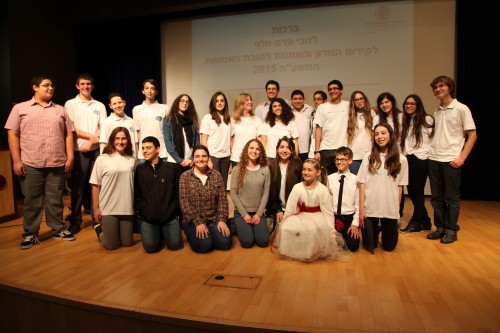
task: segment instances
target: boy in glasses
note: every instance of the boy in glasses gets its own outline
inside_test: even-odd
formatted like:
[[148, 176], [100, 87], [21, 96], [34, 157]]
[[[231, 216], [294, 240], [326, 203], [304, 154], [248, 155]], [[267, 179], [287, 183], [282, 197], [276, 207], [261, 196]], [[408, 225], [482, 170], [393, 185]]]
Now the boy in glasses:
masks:
[[359, 195], [357, 183], [357, 176], [349, 171], [349, 167], [353, 160], [353, 153], [351, 149], [342, 145], [335, 151], [335, 163], [338, 171], [328, 176], [328, 187], [333, 199], [333, 203], [335, 222], [335, 228], [343, 237], [349, 250], [353, 252], [358, 250], [360, 243], [359, 218]]

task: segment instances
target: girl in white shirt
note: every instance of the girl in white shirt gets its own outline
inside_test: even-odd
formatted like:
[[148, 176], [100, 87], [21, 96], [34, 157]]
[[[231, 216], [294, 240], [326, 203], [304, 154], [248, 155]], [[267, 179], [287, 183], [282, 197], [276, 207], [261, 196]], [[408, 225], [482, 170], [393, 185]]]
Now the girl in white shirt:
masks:
[[279, 139], [285, 136], [293, 139], [295, 146], [294, 154], [298, 157], [299, 155], [299, 145], [298, 141], [299, 135], [298, 129], [295, 123], [294, 118], [295, 118], [291, 108], [286, 102], [286, 101], [280, 98], [276, 98], [271, 101], [270, 108], [260, 132], [261, 136], [261, 140], [266, 149], [266, 154], [272, 161], [276, 156], [276, 147]]
[[371, 151], [373, 138], [373, 119], [375, 116], [375, 112], [371, 108], [368, 98], [362, 91], [354, 91], [351, 95], [350, 99], [349, 114], [347, 133], [347, 137], [348, 147], [353, 151], [353, 160], [349, 167], [351, 173], [357, 174], [363, 157], [369, 152]]
[[223, 178], [224, 184], [227, 184], [230, 161], [230, 134], [231, 130], [230, 123], [230, 117], [228, 111], [227, 99], [223, 92], [216, 92], [212, 97], [209, 106], [210, 113], [204, 116], [201, 122], [200, 133], [200, 143], [203, 145], [208, 147], [210, 154], [210, 158], [207, 166], [220, 172]]
[[230, 161], [233, 168], [239, 161], [241, 152], [248, 141], [254, 139], [258, 138], [259, 129], [262, 124], [261, 119], [255, 116], [253, 109], [253, 104], [251, 95], [241, 92], [235, 101], [234, 110], [231, 117], [231, 150]]
[[414, 208], [411, 220], [405, 228], [400, 231], [403, 233], [413, 233], [431, 230], [432, 225], [427, 211], [425, 205], [425, 197], [424, 190], [428, 175], [428, 157], [431, 141], [434, 134], [434, 118], [426, 113], [421, 98], [417, 95], [412, 94], [407, 96], [404, 102], [404, 111], [401, 140], [400, 146], [408, 161], [409, 175], [408, 194], [413, 204]]
[[358, 175], [359, 189], [359, 212], [360, 226], [364, 226], [365, 219], [370, 220], [373, 226], [373, 233], [374, 247], [377, 246], [379, 234], [382, 233], [382, 246], [385, 251], [393, 251], [397, 245], [398, 239], [398, 228], [397, 224], [399, 216], [399, 205], [403, 192], [403, 186], [408, 184], [408, 168], [406, 156], [400, 154], [392, 127], [386, 123], [380, 123], [375, 126], [374, 133], [374, 140], [372, 151], [364, 156]]
[[102, 153], [96, 160], [90, 179], [92, 186], [92, 197], [94, 218], [97, 223], [94, 227], [99, 240], [106, 249], [113, 250], [123, 246], [133, 246], [134, 204], [134, 178], [136, 161], [133, 156], [132, 141], [128, 130], [123, 127], [116, 127], [111, 133], [107, 144], [104, 148]]

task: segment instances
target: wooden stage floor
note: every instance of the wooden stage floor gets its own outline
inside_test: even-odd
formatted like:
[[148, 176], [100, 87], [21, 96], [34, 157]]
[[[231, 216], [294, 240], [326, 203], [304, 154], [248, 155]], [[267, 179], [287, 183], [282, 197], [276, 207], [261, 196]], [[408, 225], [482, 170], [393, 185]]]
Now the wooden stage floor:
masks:
[[[320, 260], [312, 263], [294, 262], [278, 258], [267, 248], [242, 249], [236, 238], [234, 248], [227, 252], [216, 251], [206, 254], [194, 254], [187, 245], [180, 251], [163, 250], [154, 254], [145, 254], [137, 234], [135, 246], [107, 252], [99, 243], [86, 215], [86, 226], [72, 243], [53, 239], [44, 222], [41, 231], [42, 242], [27, 250], [20, 250], [22, 219], [0, 224], [0, 332], [220, 332], [275, 332], [282, 331], [305, 332], [500, 332], [500, 202], [462, 201], [459, 241], [449, 246], [425, 239], [426, 233], [400, 235], [398, 246], [392, 254], [377, 248], [374, 255], [362, 249], [353, 254], [352, 260], [346, 263]], [[405, 216], [407, 222], [412, 206], [407, 198]], [[215, 276], [223, 276], [224, 280], [216, 280]]]

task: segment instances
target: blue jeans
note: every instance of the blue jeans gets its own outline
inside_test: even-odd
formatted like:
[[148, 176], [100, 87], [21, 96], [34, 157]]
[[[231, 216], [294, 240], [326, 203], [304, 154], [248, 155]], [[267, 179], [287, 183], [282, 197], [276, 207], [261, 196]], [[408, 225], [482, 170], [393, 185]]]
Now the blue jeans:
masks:
[[362, 160], [353, 160], [350, 166], [349, 167], [350, 172], [356, 175], [359, 171], [361, 164]]
[[[235, 222], [237, 235], [243, 248], [249, 248], [256, 244], [260, 247], [267, 247], [269, 244], [270, 236], [269, 229], [267, 225], [265, 217], [261, 215], [261, 219], [259, 223], [255, 225], [246, 223], [240, 213], [236, 209], [234, 212], [234, 220]], [[251, 217], [256, 213], [248, 213]]]
[[194, 252], [201, 253], [205, 253], [210, 251], [214, 248], [220, 250], [229, 250], [232, 246], [232, 236], [227, 237], [223, 235], [217, 229], [217, 223], [211, 225], [208, 223], [206, 224], [209, 231], [208, 237], [204, 239], [196, 238], [196, 226], [192, 223], [182, 223], [182, 228], [184, 231], [191, 248]]
[[163, 225], [158, 225], [147, 222], [143, 220], [141, 224], [141, 237], [144, 249], [148, 253], [158, 252], [162, 247], [162, 239], [164, 240], [168, 249], [173, 250], [177, 250], [182, 248], [182, 239], [179, 219], [175, 218]]

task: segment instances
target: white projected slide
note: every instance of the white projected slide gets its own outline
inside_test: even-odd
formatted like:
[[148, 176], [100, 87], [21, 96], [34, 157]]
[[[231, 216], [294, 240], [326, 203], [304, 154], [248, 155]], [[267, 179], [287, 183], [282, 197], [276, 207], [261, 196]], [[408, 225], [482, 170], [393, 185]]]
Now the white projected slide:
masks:
[[[235, 97], [241, 92], [248, 92], [253, 95], [255, 104], [265, 99], [264, 88], [265, 82], [271, 78], [281, 84], [281, 97], [288, 98], [293, 89], [302, 89], [306, 94], [306, 101], [311, 104], [313, 91], [319, 89], [325, 90], [329, 80], [338, 79], [344, 84], [344, 99], [348, 99], [353, 90], [363, 90], [374, 105], [377, 95], [388, 90], [401, 100], [413, 91], [413, 35], [413, 1], [390, 2], [369, 3], [267, 12], [193, 20], [191, 28], [192, 90], [191, 94], [201, 114], [205, 114], [211, 95], [218, 90], [223, 91], [227, 95], [231, 109]], [[169, 96], [170, 101], [176, 96]]]

